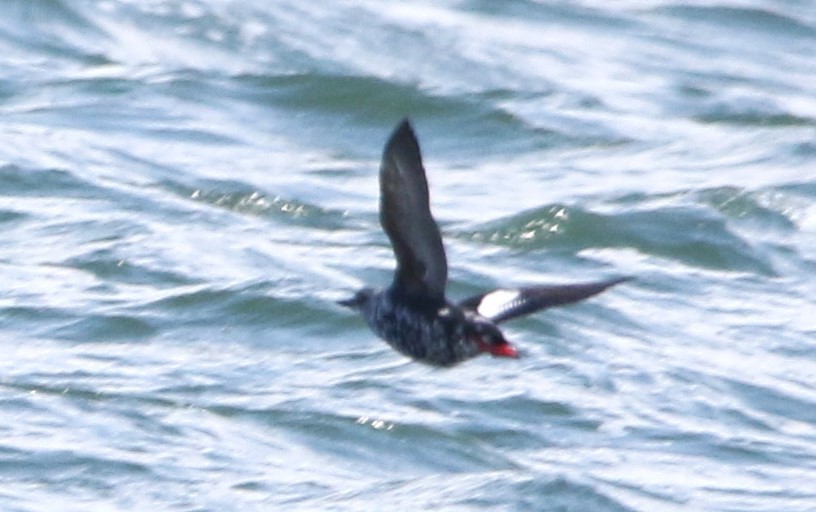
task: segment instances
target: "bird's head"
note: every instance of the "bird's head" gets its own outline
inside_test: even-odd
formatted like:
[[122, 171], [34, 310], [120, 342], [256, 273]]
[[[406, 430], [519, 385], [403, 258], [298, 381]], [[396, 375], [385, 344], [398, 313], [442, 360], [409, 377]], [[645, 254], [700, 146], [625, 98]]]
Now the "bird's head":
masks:
[[338, 304], [359, 312], [363, 312], [367, 310], [369, 306], [373, 303], [376, 293], [372, 288], [363, 288], [354, 294], [351, 298], [338, 301]]

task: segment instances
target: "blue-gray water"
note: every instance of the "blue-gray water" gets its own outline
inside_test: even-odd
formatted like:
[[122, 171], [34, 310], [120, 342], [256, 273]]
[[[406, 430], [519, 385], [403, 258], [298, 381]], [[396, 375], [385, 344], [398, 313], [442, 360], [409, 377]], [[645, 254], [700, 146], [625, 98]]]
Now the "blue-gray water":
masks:
[[[178, 0], [2, 0], [0, 8], [0, 504], [1, 511], [202, 510], [813, 511], [816, 502], [816, 3], [796, 0], [575, 2], [453, 0], [442, 2]], [[480, 358], [446, 371], [407, 362], [370, 333], [362, 321], [333, 303], [363, 284], [385, 285], [394, 263], [378, 223], [376, 175], [382, 144], [399, 118], [411, 115], [424, 148], [435, 215], [445, 233], [454, 298], [498, 286], [634, 275], [638, 279], [579, 305], [544, 312], [507, 325], [507, 334], [526, 354], [520, 361]]]

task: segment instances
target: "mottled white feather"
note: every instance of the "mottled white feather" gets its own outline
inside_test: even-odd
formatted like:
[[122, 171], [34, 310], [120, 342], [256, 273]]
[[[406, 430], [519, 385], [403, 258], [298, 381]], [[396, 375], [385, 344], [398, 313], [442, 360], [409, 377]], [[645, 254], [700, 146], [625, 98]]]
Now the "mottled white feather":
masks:
[[487, 318], [493, 318], [498, 316], [509, 308], [513, 307], [513, 305], [521, 300], [521, 294], [519, 290], [511, 290], [499, 289], [486, 294], [480, 301], [476, 309], [479, 314]]

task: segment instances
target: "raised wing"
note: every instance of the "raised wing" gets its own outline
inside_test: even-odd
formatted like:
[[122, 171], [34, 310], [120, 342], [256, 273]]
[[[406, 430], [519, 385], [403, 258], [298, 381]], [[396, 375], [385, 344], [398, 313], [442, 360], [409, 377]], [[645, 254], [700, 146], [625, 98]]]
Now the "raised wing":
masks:
[[468, 298], [460, 303], [461, 307], [474, 311], [496, 323], [502, 322], [532, 313], [545, 308], [570, 304], [594, 296], [615, 285], [633, 278], [623, 277], [598, 282], [561, 285], [547, 285], [526, 287], [510, 290], [501, 289]]
[[418, 142], [409, 121], [405, 119], [395, 129], [385, 146], [380, 171], [381, 202], [380, 207], [380, 222], [391, 242], [397, 261], [395, 283], [408, 294], [424, 296], [431, 300], [443, 301], [447, 277], [447, 262], [439, 229], [430, 212], [428, 187]]

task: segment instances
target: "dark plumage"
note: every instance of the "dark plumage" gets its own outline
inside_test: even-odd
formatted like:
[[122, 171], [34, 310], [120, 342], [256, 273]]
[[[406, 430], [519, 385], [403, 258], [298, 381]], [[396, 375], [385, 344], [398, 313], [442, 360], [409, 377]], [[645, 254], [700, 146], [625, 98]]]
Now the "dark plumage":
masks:
[[496, 324], [546, 308], [571, 303], [593, 296], [629, 278], [620, 278], [591, 283], [549, 286], [534, 286], [511, 290], [498, 290], [466, 299], [457, 305], [446, 300], [447, 263], [440, 231], [430, 212], [428, 187], [418, 142], [409, 121], [405, 119], [397, 126], [385, 146], [380, 171], [380, 222], [391, 242], [397, 262], [393, 283], [384, 290], [362, 289], [352, 298], [339, 303], [359, 311], [373, 331], [397, 351], [417, 361], [435, 366], [447, 367], [486, 352], [499, 357], [518, 357], [518, 352], [503, 336]]

